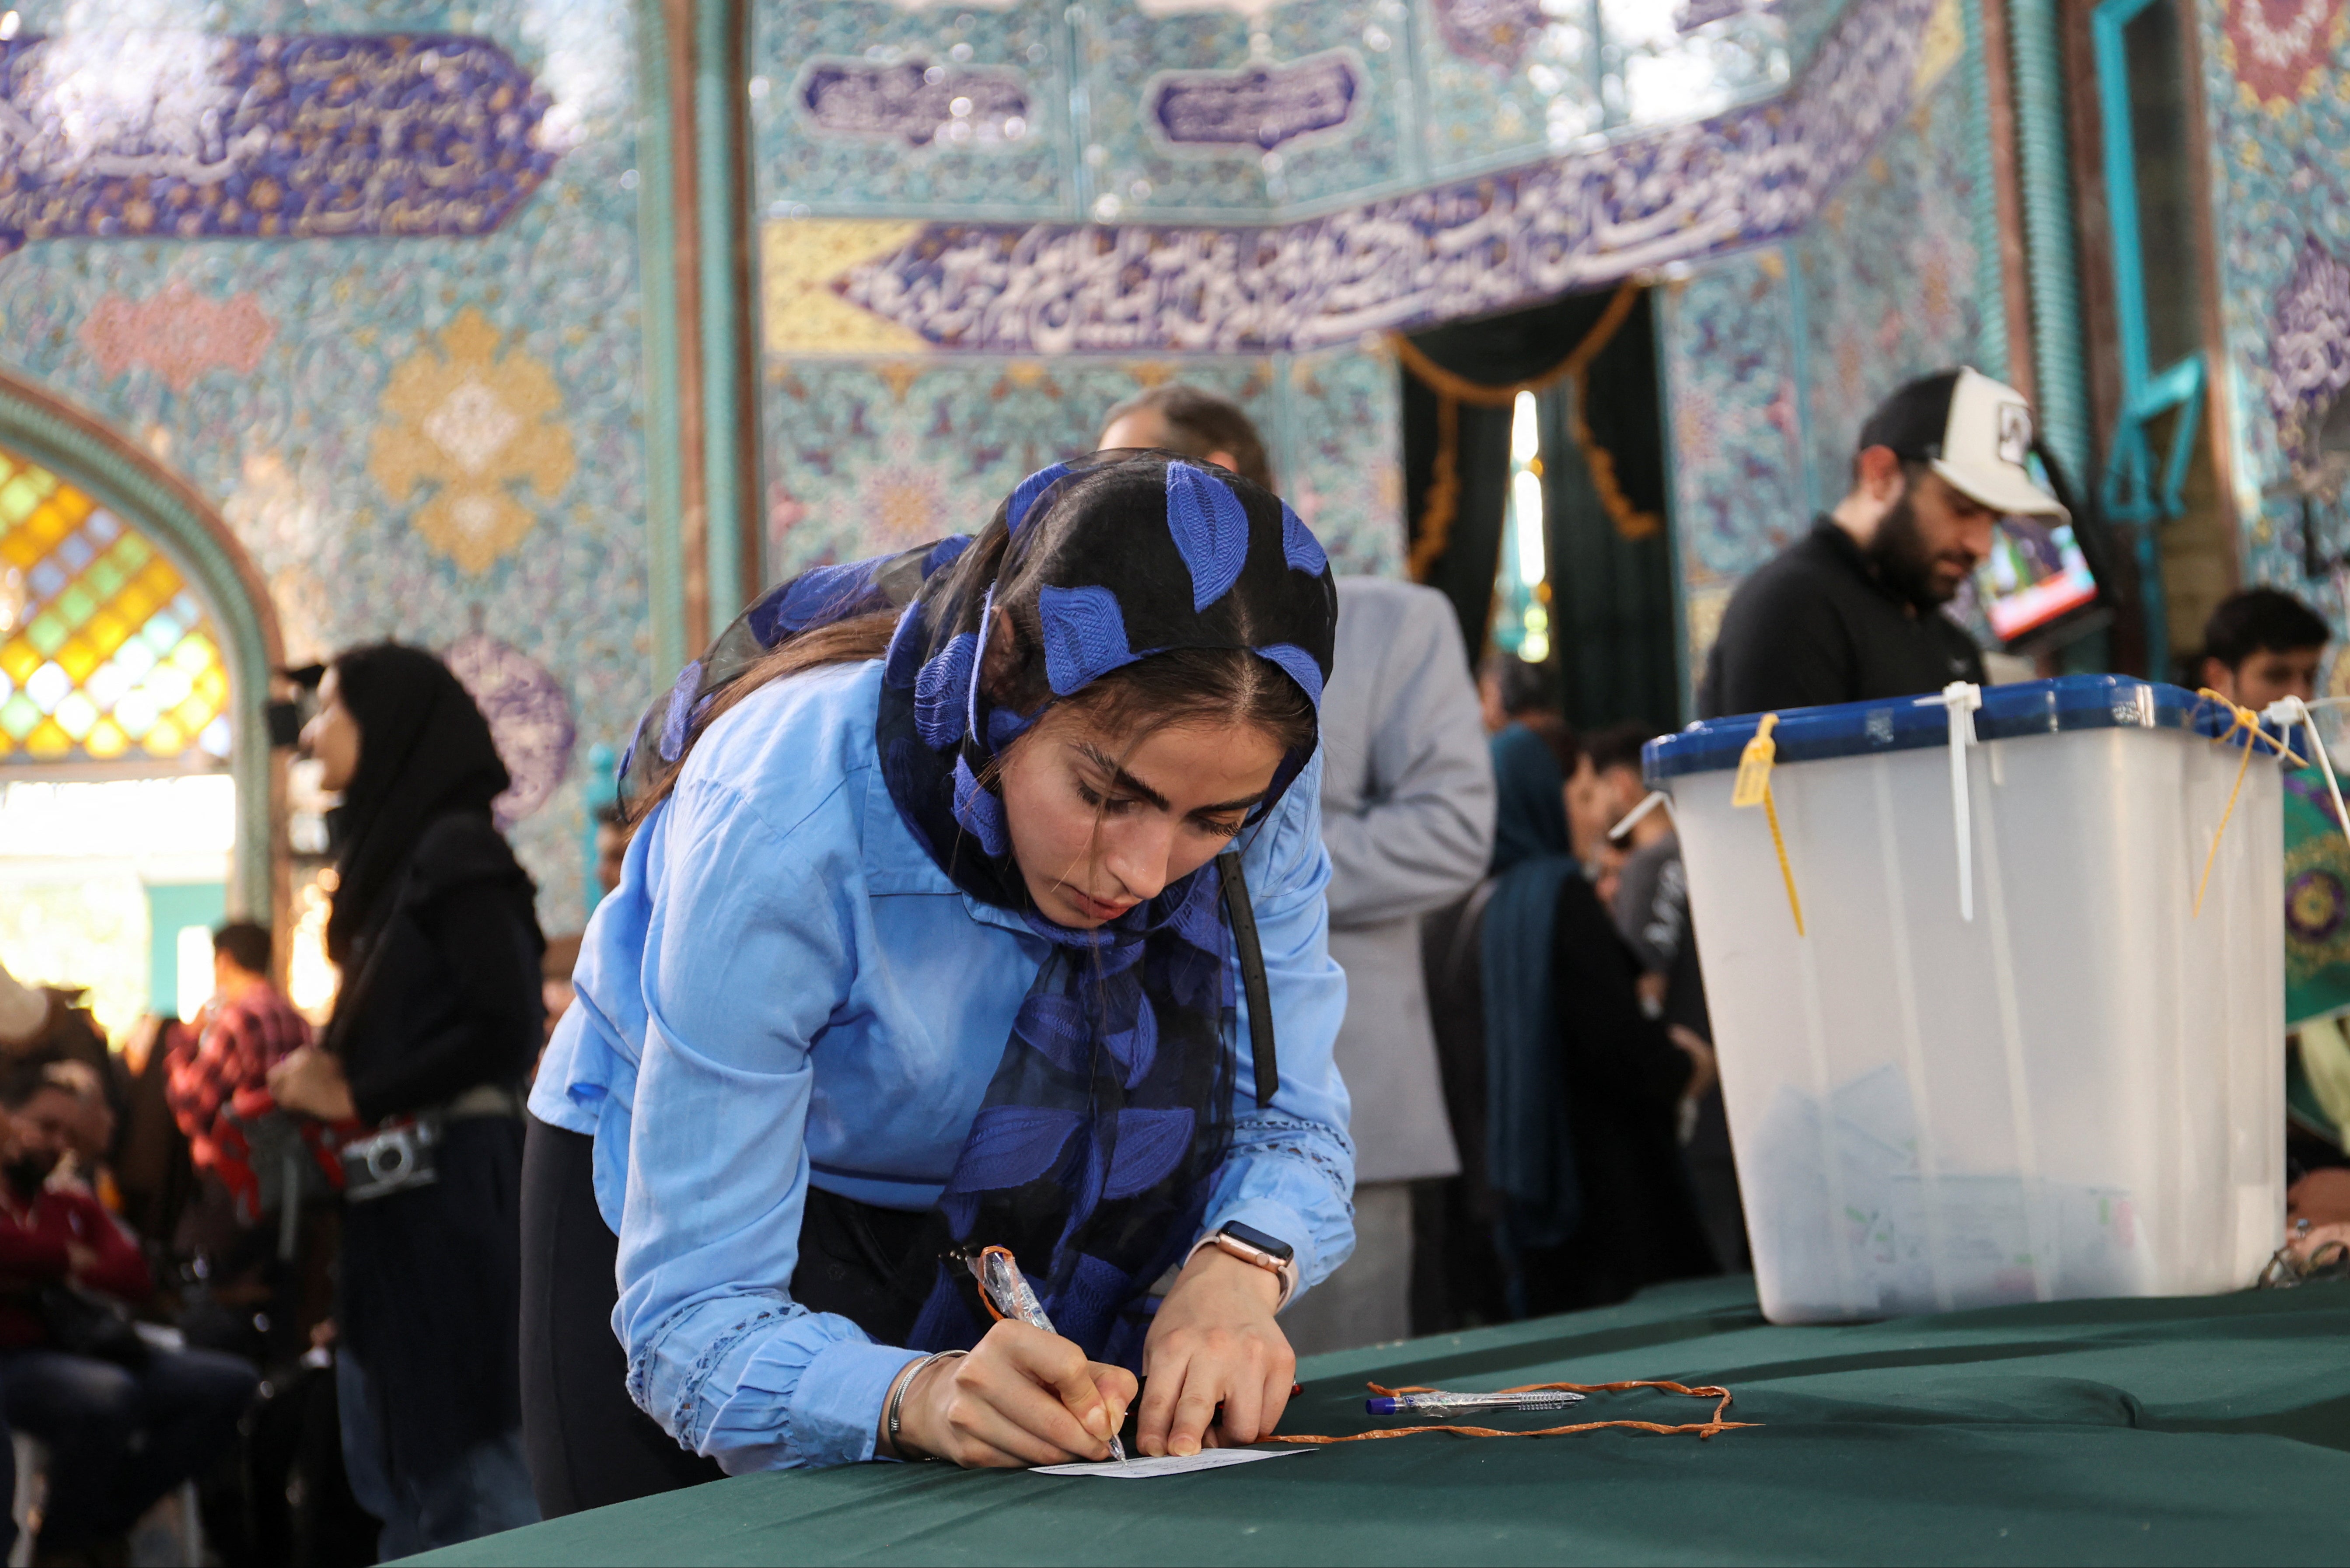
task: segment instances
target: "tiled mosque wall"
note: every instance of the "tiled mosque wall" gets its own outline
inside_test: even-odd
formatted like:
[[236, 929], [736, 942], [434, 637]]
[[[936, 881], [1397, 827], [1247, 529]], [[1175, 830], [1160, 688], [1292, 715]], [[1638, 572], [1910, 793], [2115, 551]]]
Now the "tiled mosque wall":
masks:
[[[2212, 146], [2211, 195], [2225, 353], [2214, 386], [2225, 418], [2244, 581], [2271, 583], [2304, 597], [2331, 618], [2338, 634], [2350, 634], [2350, 585], [2338, 566], [2322, 582], [2304, 576], [2301, 494], [2314, 491], [2321, 549], [2338, 560], [2350, 545], [2350, 496], [2342, 491], [2343, 458], [2329, 467], [2319, 447], [2327, 415], [2350, 386], [2350, 32], [2340, 0], [2202, 0], [2198, 12], [2205, 104]], [[2350, 659], [2335, 659], [2330, 681], [2336, 695], [2350, 693]]]
[[1776, 0], [1775, 4], [1390, 0], [1311, 6], [1128, 0], [1065, 8], [1035, 0], [962, 10], [861, 3], [774, 6], [754, 25], [754, 140], [762, 232], [770, 563], [779, 571], [981, 519], [1024, 469], [1091, 440], [1102, 409], [1134, 387], [1178, 374], [1230, 389], [1268, 424], [1284, 481], [1347, 568], [1397, 569], [1398, 400], [1379, 333], [1521, 306], [1642, 272], [1667, 279], [1661, 342], [1691, 650], [1700, 652], [1735, 582], [1805, 524], [1865, 410], [1905, 377], [1970, 355], [1978, 319], [1964, 27], [1957, 0]]
[[1396, 371], [1383, 351], [1139, 360], [1102, 358], [1019, 358], [942, 355], [873, 359], [772, 359], [765, 369], [766, 556], [775, 572], [899, 547], [951, 531], [975, 531], [1023, 475], [1069, 453], [1091, 449], [1105, 410], [1146, 386], [1173, 376], [1233, 397], [1263, 431], [1285, 495], [1325, 541], [1339, 571], [1389, 574], [1399, 566]]
[[[1228, 389], [1264, 424], [1286, 489], [1347, 570], [1396, 571], [1401, 556], [1396, 374], [1382, 333], [1516, 306], [1645, 271], [1697, 269], [1668, 288], [1664, 349], [1691, 617], [1804, 515], [1855, 408], [1973, 331], [1953, 1], [1340, 0], [1336, 3], [796, 0], [754, 7], [750, 59], [765, 537], [773, 573], [978, 523], [1020, 473], [1089, 441], [1110, 402], [1174, 375]], [[459, 652], [488, 691], [522, 779], [515, 834], [555, 929], [576, 922], [586, 749], [621, 739], [650, 689], [632, 6], [625, 0], [82, 1], [0, 46], [0, 93], [40, 134], [8, 141], [0, 195], [0, 363], [126, 433], [224, 514], [267, 582], [294, 659], [390, 634]]]
[[[981, 520], [1024, 468], [1090, 443], [1104, 409], [1138, 387], [1178, 376], [1233, 390], [1266, 427], [1284, 483], [1346, 570], [1394, 571], [1400, 562], [1399, 397], [1379, 333], [1603, 285], [1640, 265], [1793, 229], [1842, 170], [1841, 142], [1790, 180], [1782, 166], [1808, 130], [1870, 133], [1892, 109], [1876, 78], [1904, 74], [1919, 0], [1880, 5], [1837, 45], [1828, 0], [1664, 5], [1647, 0], [1342, 0], [1329, 5], [1029, 0], [963, 7], [800, 0], [754, 16], [750, 91], [765, 350], [764, 406], [770, 573]], [[1763, 115], [1803, 63], [1826, 61], [1810, 114]]]
[[385, 636], [450, 650], [489, 708], [516, 778], [515, 836], [551, 930], [577, 928], [582, 905], [582, 776], [588, 746], [621, 741], [650, 691], [634, 145], [633, 14], [629, 0], [86, 0], [38, 16], [0, 50], [0, 104], [36, 133], [0, 137], [0, 364], [111, 425], [184, 479], [224, 515], [266, 581], [294, 661]]
[[1662, 339], [1690, 669], [1699, 668], [1731, 593], [1747, 573], [1807, 529], [1813, 516], [1842, 494], [1858, 425], [1879, 400], [1908, 378], [1977, 358], [1981, 321], [1969, 148], [1973, 134], [1959, 18], [1950, 6], [1937, 9], [1915, 64], [1907, 109], [1792, 240], [1707, 263], [1665, 287]]

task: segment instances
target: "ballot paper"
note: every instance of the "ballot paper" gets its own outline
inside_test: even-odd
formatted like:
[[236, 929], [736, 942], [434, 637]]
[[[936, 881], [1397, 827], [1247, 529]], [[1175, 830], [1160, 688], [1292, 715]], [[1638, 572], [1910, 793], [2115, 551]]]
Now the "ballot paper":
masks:
[[1305, 1449], [1205, 1449], [1191, 1456], [1166, 1456], [1155, 1458], [1134, 1458], [1125, 1461], [1079, 1462], [1034, 1468], [1030, 1473], [1060, 1476], [1086, 1476], [1121, 1479], [1144, 1479], [1177, 1475], [1305, 1453]]

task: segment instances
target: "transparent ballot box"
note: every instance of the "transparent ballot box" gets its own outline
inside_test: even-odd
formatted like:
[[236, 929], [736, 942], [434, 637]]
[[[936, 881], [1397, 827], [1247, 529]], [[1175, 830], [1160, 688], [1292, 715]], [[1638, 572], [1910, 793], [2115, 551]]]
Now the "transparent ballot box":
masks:
[[[1646, 775], [1673, 803], [1762, 1302], [1774, 1323], [1830, 1321], [2074, 1297], [2210, 1293], [2250, 1285], [2282, 1237], [2284, 1016], [2279, 731], [2255, 737], [2226, 705], [2126, 677], [2074, 678], [1719, 720], [1649, 743]], [[2303, 729], [2281, 742], [2307, 756]]]

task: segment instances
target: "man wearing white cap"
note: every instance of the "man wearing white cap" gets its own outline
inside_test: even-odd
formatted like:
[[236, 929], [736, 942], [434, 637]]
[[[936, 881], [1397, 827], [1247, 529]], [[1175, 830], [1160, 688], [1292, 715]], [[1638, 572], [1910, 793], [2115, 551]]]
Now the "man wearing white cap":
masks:
[[1708, 660], [1698, 705], [1705, 718], [1938, 691], [1952, 680], [1984, 681], [1981, 653], [1967, 632], [1940, 611], [1988, 556], [2001, 515], [2065, 516], [2064, 509], [2034, 483], [2025, 466], [2033, 438], [2032, 412], [2022, 394], [1967, 367], [1915, 379], [1891, 394], [1861, 428], [1850, 493], [1801, 540], [1753, 573], [1731, 598]]

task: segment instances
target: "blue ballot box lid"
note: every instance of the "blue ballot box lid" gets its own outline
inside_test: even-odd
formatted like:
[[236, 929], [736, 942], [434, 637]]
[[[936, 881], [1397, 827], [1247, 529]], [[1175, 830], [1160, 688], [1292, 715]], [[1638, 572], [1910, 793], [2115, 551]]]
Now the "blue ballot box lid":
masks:
[[[2227, 732], [2234, 717], [2224, 706], [2178, 687], [2120, 675], [2068, 675], [2057, 679], [1982, 687], [1974, 733], [1983, 741], [2097, 729], [2178, 730], [2218, 737]], [[1950, 738], [1947, 711], [1938, 697], [1889, 699], [1782, 711], [1773, 732], [1776, 763], [1783, 763], [1943, 746]], [[1693, 723], [1682, 732], [1650, 741], [1644, 750], [1644, 774], [1650, 787], [1661, 787], [1679, 776], [1736, 767], [1762, 715], [1744, 714]]]

